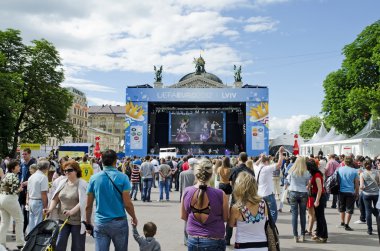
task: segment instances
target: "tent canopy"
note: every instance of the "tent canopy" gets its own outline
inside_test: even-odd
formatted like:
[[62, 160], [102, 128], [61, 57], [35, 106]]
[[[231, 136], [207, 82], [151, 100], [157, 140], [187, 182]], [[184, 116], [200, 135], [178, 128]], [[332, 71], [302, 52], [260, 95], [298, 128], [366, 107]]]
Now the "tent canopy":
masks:
[[[270, 145], [270, 147], [287, 145], [292, 146], [294, 145], [294, 140], [295, 140], [294, 136], [296, 136], [293, 134], [285, 134], [287, 135], [282, 135], [274, 139], [273, 140]], [[300, 136], [298, 134], [297, 142], [298, 140], [298, 144], [302, 144], [304, 143], [304, 139]]]
[[326, 129], [323, 123], [322, 122], [321, 126], [318, 131], [312, 138], [311, 140], [306, 143], [314, 143], [318, 142], [324, 137], [328, 134]]
[[380, 138], [380, 120], [379, 118], [375, 119], [372, 118], [374, 117], [371, 117], [367, 124], [361, 131], [351, 138], [352, 139], [371, 138]]

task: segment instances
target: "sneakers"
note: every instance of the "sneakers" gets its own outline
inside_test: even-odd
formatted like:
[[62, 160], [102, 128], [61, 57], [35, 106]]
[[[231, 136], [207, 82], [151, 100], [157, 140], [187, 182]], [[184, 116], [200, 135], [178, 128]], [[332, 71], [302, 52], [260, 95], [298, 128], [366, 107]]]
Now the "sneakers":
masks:
[[320, 243], [326, 243], [327, 242], [327, 238], [322, 238], [318, 237], [316, 241]]
[[348, 231], [353, 231], [353, 230], [350, 226], [346, 224], [345, 226], [345, 230]]
[[358, 220], [353, 223], [355, 224], [366, 224], [366, 221]]
[[294, 236], [294, 239], [297, 244], [299, 241], [299, 237], [298, 236]]
[[305, 235], [301, 236], [299, 238], [299, 242], [305, 242]]

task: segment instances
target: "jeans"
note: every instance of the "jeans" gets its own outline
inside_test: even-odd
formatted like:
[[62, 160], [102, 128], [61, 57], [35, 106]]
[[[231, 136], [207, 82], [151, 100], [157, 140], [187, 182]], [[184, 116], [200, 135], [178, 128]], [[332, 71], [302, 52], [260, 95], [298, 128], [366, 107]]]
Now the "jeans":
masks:
[[363, 200], [365, 208], [366, 216], [366, 220], [368, 232], [371, 232], [371, 234], [373, 230], [372, 227], [372, 214], [377, 218], [379, 213], [377, 209], [376, 211], [376, 204], [378, 200], [378, 195], [367, 195], [363, 194]]
[[128, 251], [128, 240], [129, 230], [128, 223], [127, 219], [123, 220], [114, 220], [105, 223], [95, 224], [94, 229], [95, 251], [109, 251], [110, 247], [110, 243], [112, 239], [114, 246], [116, 251]]
[[314, 207], [316, 219], [316, 236], [320, 237], [325, 239], [328, 238], [327, 222], [326, 223], [325, 215], [326, 195], [324, 194], [322, 194], [319, 202], [319, 206], [318, 207]]
[[142, 199], [144, 202], [147, 201], [151, 201], [150, 197], [151, 193], [152, 181], [153, 183], [153, 178], [145, 178], [141, 179], [143, 180], [143, 186]]
[[80, 234], [81, 225], [74, 225], [66, 224], [63, 228], [59, 233], [58, 238], [56, 243], [56, 247], [55, 251], [66, 251], [67, 249], [67, 244], [68, 238], [71, 232], [72, 241], [71, 248], [72, 251], [85, 251], [86, 234]]
[[34, 229], [43, 219], [43, 205], [42, 200], [36, 200], [30, 199], [29, 202], [29, 218], [28, 233]]
[[140, 183], [138, 182], [136, 183], [132, 183], [132, 187], [130, 197], [136, 200], [137, 195], [139, 188]]
[[200, 238], [196, 237], [188, 236], [187, 247], [188, 245], [188, 251], [225, 251], [226, 249], [226, 245], [225, 240], [216, 240], [204, 238]]
[[[275, 223], [277, 220], [278, 213], [277, 210], [277, 206], [274, 193], [273, 195], [272, 193], [271, 195], [265, 196], [263, 198], [268, 204], [271, 215]], [[305, 206], [306, 208], [306, 204], [305, 202]]]
[[378, 209], [378, 217], [376, 218], [377, 222], [377, 228], [379, 241], [380, 244], [380, 209]]
[[[333, 197], [332, 205], [330, 205], [334, 208], [336, 208], [337, 207], [338, 195], [332, 195]], [[330, 194], [327, 194], [327, 200], [328, 202], [330, 198]]]
[[307, 192], [303, 192], [289, 191], [289, 196], [292, 213], [292, 218], [293, 236], [298, 236], [298, 215], [300, 215], [301, 231], [301, 236], [305, 236], [306, 220], [306, 207], [308, 198], [308, 194]]
[[169, 185], [170, 179], [166, 179], [164, 180], [159, 182], [159, 200], [163, 200], [163, 194], [165, 190], [166, 200], [169, 200]]
[[365, 222], [366, 222], [366, 211], [363, 197], [364, 195], [362, 191], [359, 195], [358, 206], [359, 206], [360, 214], [360, 221]]

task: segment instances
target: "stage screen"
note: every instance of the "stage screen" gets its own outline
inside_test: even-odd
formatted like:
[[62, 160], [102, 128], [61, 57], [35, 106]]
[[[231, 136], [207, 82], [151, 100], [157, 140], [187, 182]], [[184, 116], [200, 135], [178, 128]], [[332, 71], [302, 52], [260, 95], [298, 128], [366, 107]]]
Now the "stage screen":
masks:
[[169, 143], [174, 144], [225, 144], [225, 112], [213, 111], [201, 111], [197, 112], [169, 112]]

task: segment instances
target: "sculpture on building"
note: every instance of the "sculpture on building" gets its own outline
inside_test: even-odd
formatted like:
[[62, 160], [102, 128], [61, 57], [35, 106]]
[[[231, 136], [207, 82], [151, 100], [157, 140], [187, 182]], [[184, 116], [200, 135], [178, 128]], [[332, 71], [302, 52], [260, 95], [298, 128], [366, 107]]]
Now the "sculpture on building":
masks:
[[155, 66], [154, 65], [155, 77], [155, 81], [157, 82], [161, 82], [162, 80], [162, 73], [163, 67], [162, 64], [159, 68]]
[[203, 73], [207, 72], [205, 70], [205, 62], [201, 55], [200, 56], [199, 58], [194, 58], [195, 70], [196, 68], [195, 72], [198, 76], [199, 75], [202, 73]]
[[238, 66], [234, 65], [234, 76], [235, 82], [240, 82], [242, 81], [241, 72], [241, 66], [237, 67]]

